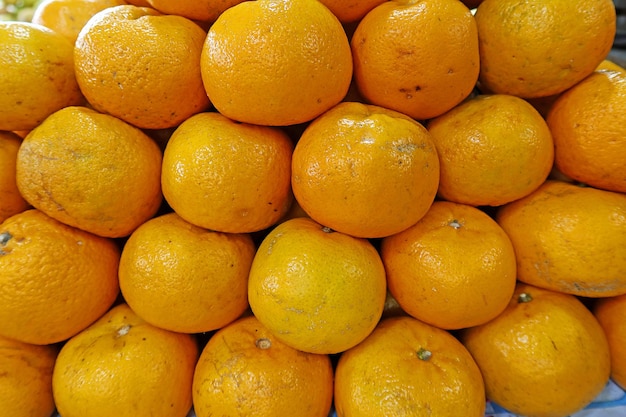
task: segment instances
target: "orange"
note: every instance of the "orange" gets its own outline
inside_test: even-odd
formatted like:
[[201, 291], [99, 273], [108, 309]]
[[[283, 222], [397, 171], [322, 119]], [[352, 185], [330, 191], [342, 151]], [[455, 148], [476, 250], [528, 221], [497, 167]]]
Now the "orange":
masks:
[[352, 61], [348, 39], [340, 22], [325, 6], [316, 0], [259, 0], [241, 2], [222, 13], [210, 27], [202, 52], [201, 61], [202, 77], [206, 91], [216, 109], [225, 116], [243, 122], [264, 125], [291, 125], [309, 121], [341, 101], [348, 91], [352, 75]]
[[543, 289], [520, 283], [505, 311], [489, 322], [463, 331], [460, 336], [463, 343], [473, 356], [483, 375], [487, 398], [515, 414], [537, 417], [565, 417], [584, 408], [602, 391], [609, 379], [610, 365], [609, 349], [605, 335], [597, 320], [582, 302], [573, 295]]
[[359, 21], [370, 11], [375, 7], [388, 0], [320, 0], [320, 2], [330, 9], [337, 18], [343, 23], [351, 23]]
[[485, 396], [483, 380], [477, 365], [465, 347], [448, 332], [410, 317], [396, 317], [382, 320], [375, 330], [361, 343], [340, 355], [335, 374], [335, 405], [338, 417], [443, 416], [483, 417], [485, 410]]
[[416, 223], [427, 211], [434, 199], [439, 179], [439, 162], [432, 138], [424, 126], [402, 114], [382, 107], [354, 102], [342, 102], [310, 123], [297, 143], [292, 158], [292, 187], [294, 195], [303, 210], [316, 221], [335, 230], [355, 236], [369, 238], [382, 237], [399, 232]]
[[600, 70], [619, 71], [626, 71], [626, 69], [625, 69], [617, 63], [612, 60], [610, 56], [609, 57], [601, 62], [596, 69], [596, 71]]
[[427, 127], [433, 138], [440, 160], [440, 180], [438, 194], [442, 199], [477, 206], [498, 206], [528, 195], [544, 182], [552, 169], [554, 158], [554, 146], [550, 130], [539, 112], [525, 100], [509, 95], [497, 94], [493, 95], [480, 95], [469, 99], [448, 112], [430, 121]]
[[126, 3], [137, 6], [142, 7], [152, 7], [149, 2], [149, 0], [126, 0]]
[[160, 175], [162, 155], [156, 143], [140, 130], [112, 116], [100, 113], [85, 107], [66, 107], [50, 116], [24, 139], [17, 156], [17, 185], [24, 198], [35, 207], [52, 217], [66, 224], [106, 237], [120, 237], [129, 235], [133, 230], [156, 213], [161, 203]]
[[108, 8], [97, 14], [83, 27], [76, 41], [75, 52], [76, 77], [81, 89], [89, 103], [98, 111], [110, 114], [138, 127], [148, 129], [158, 129], [176, 126], [192, 115], [208, 108], [210, 103], [204, 91], [200, 71], [200, 56], [206, 33], [194, 22], [181, 16], [164, 15], [151, 8], [128, 5], [123, 5]]
[[131, 234], [124, 246], [121, 257], [119, 271], [120, 288], [126, 302], [142, 319], [155, 326], [183, 333], [199, 333], [218, 329], [238, 318], [248, 308], [247, 293], [248, 272], [256, 249], [251, 236], [243, 234], [229, 234], [211, 231], [189, 224], [174, 213], [169, 213], [147, 221]]
[[406, 230], [383, 239], [381, 245], [381, 256], [386, 269], [388, 288], [404, 311], [422, 321], [444, 329], [459, 329], [484, 323], [498, 315], [508, 304], [516, 283], [516, 261], [512, 243], [502, 228], [489, 216], [475, 207], [444, 201], [436, 201], [422, 219]]
[[80, 31], [90, 18], [98, 12], [114, 6], [128, 4], [123, 0], [44, 0], [37, 5], [32, 18], [32, 22], [49, 28], [64, 36], [74, 44]]
[[525, 98], [548, 96], [559, 93], [569, 88], [593, 72], [606, 57], [611, 49], [616, 31], [616, 14], [614, 2], [610, 0], [542, 0], [532, 1], [510, 0], [484, 0], [477, 9], [475, 17], [478, 28], [480, 51], [480, 83], [493, 93], [509, 94]]
[[54, 397], [59, 414], [65, 417], [102, 417], [106, 416], [135, 417], [139, 415], [159, 417], [186, 417], [192, 406], [191, 389], [194, 368], [198, 355], [198, 347], [193, 335], [172, 332], [155, 327], [142, 320], [124, 303], [114, 307], [95, 323], [66, 342], [59, 352], [53, 374], [52, 384]]
[[555, 163], [559, 170], [571, 178], [595, 187], [626, 194], [626, 71], [598, 70], [562, 94], [551, 107], [546, 119], [554, 138], [555, 148]]
[[21, 342], [0, 336], [0, 369], [2, 369], [2, 378], [0, 378], [0, 402], [4, 415], [14, 417], [50, 417], [55, 409], [52, 388], [52, 374], [57, 354], [57, 347], [50, 345], [41, 346]]
[[155, 9], [165, 14], [172, 15], [179, 15], [194, 20], [212, 22], [216, 20], [219, 15], [227, 9], [243, 1], [244, 0], [179, 0], [175, 1], [165, 0], [147, 0], [148, 4]]
[[0, 22], [0, 130], [10, 131], [29, 130], [41, 123], [47, 116], [64, 107], [82, 103], [83, 98], [76, 79], [73, 58], [73, 44], [62, 35], [43, 26], [22, 22]]
[[452, 108], [469, 96], [475, 86], [479, 72], [479, 56], [477, 26], [468, 8], [457, 0], [393, 0], [382, 3], [369, 12], [359, 23], [351, 40], [352, 53], [354, 58], [354, 75], [359, 91], [368, 102], [404, 113], [418, 120], [428, 119], [439, 115]]
[[495, 219], [510, 237], [516, 253], [518, 280], [544, 288], [585, 297], [606, 297], [626, 293], [626, 257], [623, 249], [626, 245], [626, 195], [559, 181], [550, 180], [528, 196], [499, 208]]
[[16, 179], [16, 162], [18, 151], [22, 141], [20, 137], [13, 133], [0, 131], [0, 223], [9, 217], [25, 210], [29, 208], [29, 204], [23, 198], [18, 189]]
[[275, 416], [328, 417], [331, 405], [333, 392], [333, 369], [328, 355], [301, 352], [283, 343], [253, 316], [248, 316], [225, 326], [212, 336], [203, 350], [196, 366], [193, 383], [193, 395], [194, 411], [198, 417], [243, 415], [248, 416]]
[[614, 382], [624, 389], [626, 389], [626, 294], [618, 296], [601, 298], [596, 300], [592, 311], [602, 327], [607, 337], [611, 355], [611, 377]]
[[265, 229], [277, 222], [289, 209], [292, 199], [290, 179], [293, 144], [286, 133], [274, 127], [238, 123], [218, 113], [213, 112], [198, 114], [183, 122], [172, 134], [165, 149], [162, 167], [162, 186], [164, 197], [176, 213], [189, 222], [204, 228], [233, 233], [247, 233]]
[[306, 217], [289, 219], [272, 229], [261, 242], [253, 261], [249, 277], [248, 296], [251, 310], [261, 323], [280, 340], [287, 345], [306, 352], [327, 354], [341, 352], [361, 342], [375, 327], [382, 314], [386, 297], [386, 284], [384, 267], [377, 251], [369, 241], [331, 230]]
[[85, 328], [101, 316], [114, 303], [119, 291], [117, 274], [120, 252], [114, 241], [62, 224], [33, 208], [10, 217], [0, 225], [0, 300], [0, 335], [31, 344], [48, 344], [64, 341]]

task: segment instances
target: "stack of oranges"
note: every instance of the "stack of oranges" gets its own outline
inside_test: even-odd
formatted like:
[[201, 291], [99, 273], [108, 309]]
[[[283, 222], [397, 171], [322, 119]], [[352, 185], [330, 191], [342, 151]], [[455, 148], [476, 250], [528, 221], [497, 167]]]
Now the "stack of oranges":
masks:
[[30, 22], [0, 22], [0, 376], [0, 408], [13, 417], [46, 417], [153, 416], [274, 416], [326, 417], [333, 409], [338, 417], [417, 416], [483, 417], [487, 400], [520, 415], [565, 417], [586, 407], [610, 381], [626, 389], [626, 70], [607, 59], [615, 36], [616, 12], [611, 0], [483, 0], [309, 0], [201, 1], [43, 0]]

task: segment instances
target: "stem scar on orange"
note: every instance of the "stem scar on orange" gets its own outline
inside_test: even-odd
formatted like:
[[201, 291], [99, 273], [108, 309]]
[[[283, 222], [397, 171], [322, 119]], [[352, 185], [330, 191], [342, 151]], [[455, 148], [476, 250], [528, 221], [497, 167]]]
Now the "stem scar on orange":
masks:
[[193, 387], [194, 408], [198, 417], [248, 415], [273, 416], [327, 417], [331, 406], [333, 390], [333, 369], [328, 355], [301, 352], [283, 343], [253, 316], [247, 316], [227, 325], [216, 332], [209, 340], [202, 352], [195, 368]]
[[476, 361], [484, 378], [487, 398], [513, 413], [538, 417], [565, 417], [584, 408], [603, 390], [609, 379], [610, 367], [610, 354], [607, 339], [601, 326], [591, 312], [579, 299], [572, 295], [519, 283], [505, 310], [494, 319], [484, 324], [463, 330], [459, 337]]
[[381, 245], [381, 255], [386, 271], [389, 290], [405, 312], [429, 324], [446, 329], [457, 329], [474, 326], [491, 320], [504, 310], [514, 290], [516, 281], [516, 265], [514, 248], [508, 236], [500, 226], [484, 212], [472, 206], [437, 200], [422, 219], [406, 230], [383, 239]]
[[484, 383], [479, 368], [466, 348], [453, 336], [445, 330], [424, 323], [414, 318], [405, 316], [384, 319], [364, 341], [340, 355], [335, 374], [335, 404], [338, 417], [439, 416], [483, 417], [486, 405]]
[[369, 241], [331, 230], [308, 218], [293, 218], [278, 225], [263, 239], [255, 255], [249, 276], [248, 295], [250, 306], [255, 316], [283, 343], [305, 352], [329, 354], [341, 352], [359, 343], [372, 331], [382, 314], [386, 297], [386, 284], [384, 267], [377, 251]]
[[127, 304], [118, 304], [90, 326], [67, 341], [62, 347], [57, 358], [52, 377], [53, 394], [59, 414], [65, 417], [106, 417], [115, 416], [122, 417], [153, 416], [186, 417], [192, 406], [192, 383], [194, 368], [199, 354], [197, 343], [193, 335], [168, 331], [148, 324], [136, 315]]

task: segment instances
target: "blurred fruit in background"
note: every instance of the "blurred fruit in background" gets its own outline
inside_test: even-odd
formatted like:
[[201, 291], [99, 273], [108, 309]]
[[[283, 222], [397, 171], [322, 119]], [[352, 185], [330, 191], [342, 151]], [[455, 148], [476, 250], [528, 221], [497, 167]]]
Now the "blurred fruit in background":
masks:
[[31, 20], [35, 10], [43, 0], [0, 0], [0, 21], [23, 21], [27, 22]]
[[146, 0], [144, 6], [151, 7], [165, 14], [176, 15], [182, 16], [194, 20], [204, 22], [212, 22], [216, 20], [219, 15], [229, 8], [243, 1], [244, 0], [222, 0], [218, 1], [212, 0], [179, 0], [175, 1], [167, 0]]
[[0, 83], [2, 90], [0, 97], [0, 130], [13, 131], [31, 130], [52, 113], [65, 107], [81, 104], [84, 100], [78, 85], [74, 71], [73, 52], [73, 44], [63, 36], [45, 27], [26, 22], [0, 22]]
[[68, 38], [71, 42], [75, 42], [79, 32], [91, 17], [98, 12], [110, 7], [127, 4], [124, 0], [43, 0], [35, 9], [31, 19], [32, 23], [40, 24], [58, 32]]

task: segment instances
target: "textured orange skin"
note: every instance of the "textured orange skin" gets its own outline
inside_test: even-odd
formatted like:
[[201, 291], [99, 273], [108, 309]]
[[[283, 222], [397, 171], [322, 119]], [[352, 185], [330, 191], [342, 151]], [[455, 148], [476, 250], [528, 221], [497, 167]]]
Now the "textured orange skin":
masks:
[[11, 216], [27, 209], [29, 205], [19, 192], [16, 180], [16, 162], [18, 150], [22, 141], [20, 137], [11, 132], [4, 132], [0, 131], [0, 223]]
[[320, 0], [320, 2], [330, 9], [337, 18], [343, 23], [351, 23], [359, 21], [370, 11], [375, 7], [388, 0]]
[[427, 211], [434, 199], [439, 179], [439, 160], [431, 136], [422, 125], [403, 114], [380, 107], [353, 102], [343, 102], [316, 119], [304, 131], [295, 147], [292, 159], [292, 188], [295, 197], [304, 211], [316, 221], [335, 230], [355, 236], [368, 238], [383, 237], [399, 232], [416, 223]]
[[361, 94], [368, 102], [404, 113], [418, 120], [424, 120], [437, 116], [454, 107], [471, 93], [478, 78], [479, 68], [478, 34], [476, 24], [469, 10], [458, 0], [394, 0], [384, 2], [372, 10], [360, 21], [351, 40], [355, 81]]
[[4, 415], [14, 417], [50, 417], [55, 408], [52, 392], [52, 374], [58, 349], [52, 345], [41, 346], [29, 344], [6, 338], [0, 336], [0, 369], [2, 369], [2, 378], [0, 378], [0, 402]]
[[235, 122], [216, 112], [198, 114], [183, 122], [170, 137], [165, 150], [162, 167], [162, 187], [165, 198], [174, 211], [189, 222], [204, 228], [231, 233], [250, 233], [270, 227], [285, 215], [292, 202], [290, 179], [293, 144], [287, 134], [275, 127], [261, 126]]
[[559, 96], [551, 107], [546, 120], [553, 134], [555, 146], [555, 163], [559, 170], [571, 178], [595, 187], [626, 194], [626, 71], [622, 70], [598, 70]]
[[90, 18], [98, 12], [110, 7], [127, 4], [125, 0], [46, 0], [38, 4], [35, 10], [31, 22], [47, 27], [61, 34], [74, 43], [80, 31]]
[[593, 312], [603, 329], [607, 337], [611, 354], [611, 376], [612, 380], [624, 389], [626, 389], [626, 294], [618, 296], [601, 298], [596, 300], [593, 306]]
[[[488, 323], [465, 330], [460, 334], [461, 340], [472, 354], [481, 370], [485, 383], [487, 397], [515, 414], [537, 417], [565, 417], [584, 408], [602, 391], [609, 379], [610, 366], [609, 347], [602, 328], [591, 312], [574, 296], [520, 283], [504, 312]], [[531, 295], [532, 301], [521, 303], [517, 300], [522, 292]]]
[[164, 15], [151, 8], [128, 5], [122, 5], [105, 9], [88, 22], [78, 36], [74, 54], [77, 81], [88, 102], [98, 111], [113, 115], [140, 128], [159, 129], [176, 126], [192, 115], [208, 109], [210, 104], [203, 87], [200, 71], [200, 56], [206, 32], [194, 22], [181, 16]]
[[248, 294], [249, 303], [255, 316], [282, 342], [302, 351], [327, 354], [341, 352], [359, 343], [372, 331], [382, 314], [386, 296], [385, 272], [381, 259], [373, 245], [367, 240], [328, 230], [311, 219], [302, 217], [285, 221], [274, 228], [261, 243], [254, 258], [249, 277]]
[[292, 125], [309, 121], [341, 101], [348, 91], [352, 75], [352, 61], [348, 39], [340, 22], [323, 4], [314, 0], [260, 0], [256, 1], [245, 1], [230, 8], [220, 15], [210, 28], [202, 51], [201, 64], [202, 76], [207, 94], [218, 111], [228, 117], [238, 121], [262, 125]]
[[119, 291], [117, 273], [120, 253], [118, 247], [113, 241], [64, 225], [33, 208], [10, 217], [0, 225], [0, 272], [0, 335], [33, 344], [50, 344], [66, 340], [85, 328], [101, 316], [114, 303]]
[[121, 237], [129, 235], [133, 230], [156, 213], [161, 203], [160, 175], [162, 155], [156, 143], [142, 131], [110, 115], [102, 114], [85, 107], [68, 107], [54, 113], [24, 139], [17, 155], [17, 185], [24, 198], [35, 207], [63, 223], [106, 237]]
[[110, 310], [91, 326], [69, 340], [61, 349], [57, 358], [52, 381], [54, 398], [60, 415], [64, 417], [108, 417], [112, 416], [127, 417], [144, 417], [153, 416], [186, 417], [192, 406], [191, 389], [194, 367], [199, 353], [196, 341], [192, 335], [167, 331], [150, 325], [141, 319], [125, 304], [119, 304]]
[[333, 391], [333, 369], [328, 355], [301, 352], [281, 342], [253, 316], [247, 316], [226, 326], [213, 335], [203, 350], [197, 364], [194, 376], [193, 391], [194, 409], [198, 417], [246, 415], [316, 417], [327, 417], [331, 406]]
[[[395, 317], [382, 320], [375, 330], [361, 343], [341, 355], [335, 372], [335, 405], [338, 417], [430, 416], [449, 417], [459, 416], [470, 417], [483, 417], [485, 410], [485, 397], [483, 380], [476, 363], [461, 343], [445, 330], [431, 326], [411, 317]], [[420, 349], [428, 350], [432, 355], [427, 361], [418, 357]]]
[[138, 315], [151, 324], [168, 330], [186, 333], [199, 333], [218, 329], [238, 318], [248, 308], [247, 293], [248, 274], [256, 248], [251, 237], [245, 234], [229, 234], [211, 231], [189, 224], [174, 213], [169, 213], [147, 221], [134, 231], [124, 245], [120, 261], [119, 274], [120, 287], [125, 300]]
[[612, 46], [616, 30], [616, 15], [614, 3], [610, 0], [548, 0], [536, 1], [514, 0], [485, 0], [478, 6], [475, 17], [478, 28], [480, 48], [480, 83], [491, 92], [509, 94], [525, 98], [549, 96], [562, 92], [592, 73], [609, 52]]
[[62, 35], [42, 26], [23, 22], [0, 22], [0, 131], [13, 131], [30, 130], [42, 122], [48, 116], [63, 107], [80, 104], [84, 101], [75, 76], [73, 58], [73, 44]]
[[167, 0], [147, 0], [146, 2], [155, 9], [165, 14], [172, 15], [179, 15], [193, 20], [213, 22], [222, 13], [227, 9], [243, 1], [244, 0], [179, 0], [175, 1]]
[[501, 207], [496, 214], [496, 220], [509, 236], [516, 251], [518, 280], [533, 285], [575, 295], [589, 297], [606, 297], [626, 293], [626, 257], [623, 249], [626, 245], [626, 195], [553, 180], [549, 180], [537, 190], [526, 197]]
[[539, 187], [547, 178], [552, 168], [554, 159], [554, 146], [551, 133], [545, 121], [535, 108], [524, 100], [513, 96], [502, 95], [482, 95], [473, 97], [446, 113], [430, 121], [427, 126], [435, 144], [440, 160], [440, 178], [438, 194], [442, 199], [477, 206], [499, 206], [526, 196]]
[[387, 275], [388, 288], [405, 312], [429, 324], [446, 329], [458, 329], [481, 324], [497, 316], [508, 304], [516, 283], [516, 264], [514, 250], [509, 238], [499, 225], [485, 213], [471, 206], [436, 200], [423, 218], [411, 227], [397, 234], [384, 238], [381, 247], [381, 255]]

